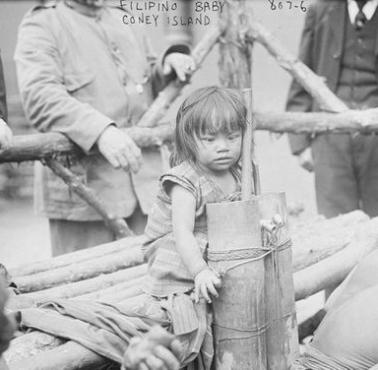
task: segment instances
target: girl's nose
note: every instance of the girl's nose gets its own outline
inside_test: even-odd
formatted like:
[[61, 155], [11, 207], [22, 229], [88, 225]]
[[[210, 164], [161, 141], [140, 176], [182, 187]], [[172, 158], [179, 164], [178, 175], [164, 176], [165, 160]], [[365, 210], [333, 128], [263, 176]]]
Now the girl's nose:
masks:
[[229, 149], [229, 145], [227, 144], [229, 144], [227, 139], [219, 138], [217, 141], [217, 150], [220, 151], [227, 151]]

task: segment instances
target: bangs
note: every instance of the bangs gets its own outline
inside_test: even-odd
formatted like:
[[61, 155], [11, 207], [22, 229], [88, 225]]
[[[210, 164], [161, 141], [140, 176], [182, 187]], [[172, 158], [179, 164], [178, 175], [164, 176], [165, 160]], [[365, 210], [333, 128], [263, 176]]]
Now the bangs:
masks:
[[240, 96], [233, 90], [231, 95], [229, 89], [225, 95], [224, 90], [217, 90], [217, 91], [202, 98], [197, 103], [192, 109], [192, 114], [194, 133], [197, 138], [205, 134], [216, 134], [220, 132], [228, 134], [229, 133], [240, 130], [244, 130], [246, 117], [246, 109]]
[[228, 134], [240, 130], [244, 132], [246, 125], [247, 110], [242, 95], [236, 90], [214, 86], [200, 89], [191, 94], [183, 103], [180, 108], [177, 115], [175, 137], [176, 144], [175, 155], [176, 159], [173, 163], [179, 163], [186, 159], [190, 161], [195, 161], [196, 151], [196, 146], [195, 137], [199, 138], [205, 134], [216, 134], [220, 132]]

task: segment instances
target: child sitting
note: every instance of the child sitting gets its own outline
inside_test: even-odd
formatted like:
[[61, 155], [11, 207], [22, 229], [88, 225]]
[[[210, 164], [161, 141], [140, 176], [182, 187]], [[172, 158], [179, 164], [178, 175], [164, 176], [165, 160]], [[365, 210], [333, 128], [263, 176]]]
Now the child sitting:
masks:
[[[177, 114], [175, 136], [175, 150], [172, 157], [173, 168], [160, 178], [161, 187], [155, 205], [150, 213], [145, 233], [148, 239], [144, 246], [144, 250], [149, 262], [148, 275], [144, 289], [147, 294], [156, 297], [172, 297], [177, 306], [178, 315], [172, 317], [174, 334], [185, 334], [198, 326], [197, 320], [204, 322], [209, 319], [206, 304], [195, 306], [196, 315], [191, 312], [193, 306], [187, 302], [189, 298], [188, 293], [194, 292], [194, 299], [197, 304], [202, 296], [210, 304], [211, 296], [217, 297], [217, 288], [221, 285], [220, 276], [207, 265], [205, 255], [207, 235], [206, 204], [235, 199], [240, 192], [240, 180], [239, 161], [241, 153], [242, 134], [246, 125], [246, 109], [241, 95], [235, 90], [217, 87], [207, 87], [195, 91], [183, 102]], [[202, 343], [209, 331], [209, 325], [197, 329], [194, 343]], [[199, 348], [192, 348], [193, 355]]]

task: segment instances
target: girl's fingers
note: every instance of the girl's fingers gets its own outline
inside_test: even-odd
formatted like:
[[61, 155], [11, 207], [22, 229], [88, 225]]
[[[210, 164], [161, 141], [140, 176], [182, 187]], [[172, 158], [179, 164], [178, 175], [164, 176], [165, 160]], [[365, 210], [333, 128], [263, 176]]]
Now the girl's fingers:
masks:
[[145, 359], [145, 362], [150, 369], [157, 370], [168, 370], [163, 361], [159, 358], [155, 356], [151, 355]]
[[178, 360], [171, 351], [166, 348], [160, 345], [155, 348], [154, 353], [157, 358], [161, 359], [165, 366], [168, 370], [178, 370], [180, 365], [179, 361]]
[[212, 283], [208, 283], [207, 285], [207, 289], [210, 294], [215, 297], [218, 297], [218, 294], [213, 284]]
[[199, 297], [200, 289], [198, 285], [196, 285], [194, 291], [194, 302], [197, 303], [199, 302]]
[[208, 303], [211, 303], [211, 299], [210, 298], [207, 290], [207, 286], [204, 284], [202, 284], [201, 287], [201, 293], [202, 295]]
[[173, 353], [176, 357], [176, 358], [180, 359], [183, 353], [183, 347], [182, 345], [178, 339], [175, 339], [171, 342], [170, 347]]

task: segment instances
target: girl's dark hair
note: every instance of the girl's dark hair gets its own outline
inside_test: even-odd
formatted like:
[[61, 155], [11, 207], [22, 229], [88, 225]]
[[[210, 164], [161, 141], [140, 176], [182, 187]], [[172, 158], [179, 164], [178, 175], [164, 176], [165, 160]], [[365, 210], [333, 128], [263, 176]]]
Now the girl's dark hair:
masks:
[[209, 87], [200, 88], [189, 95], [179, 108], [176, 119], [175, 140], [175, 147], [171, 157], [171, 166], [175, 166], [181, 163], [185, 160], [195, 164], [196, 160], [196, 151], [197, 149], [195, 139], [206, 133], [212, 133], [223, 132], [227, 133], [241, 129], [243, 133], [246, 126], [247, 114], [247, 110], [242, 95], [238, 90], [214, 86]]

